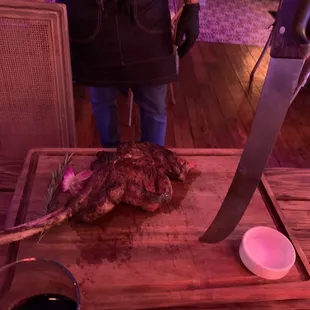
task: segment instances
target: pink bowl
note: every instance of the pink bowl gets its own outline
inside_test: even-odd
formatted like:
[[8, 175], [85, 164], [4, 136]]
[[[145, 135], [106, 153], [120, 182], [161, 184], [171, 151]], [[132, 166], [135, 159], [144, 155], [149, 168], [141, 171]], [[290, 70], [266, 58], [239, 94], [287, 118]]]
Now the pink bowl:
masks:
[[249, 229], [243, 236], [239, 249], [239, 254], [241, 259], [244, 264], [251, 272], [260, 277], [265, 279], [274, 280], [282, 278], [288, 273], [295, 263], [296, 257], [295, 249], [289, 239], [277, 230], [267, 227], [260, 226]]

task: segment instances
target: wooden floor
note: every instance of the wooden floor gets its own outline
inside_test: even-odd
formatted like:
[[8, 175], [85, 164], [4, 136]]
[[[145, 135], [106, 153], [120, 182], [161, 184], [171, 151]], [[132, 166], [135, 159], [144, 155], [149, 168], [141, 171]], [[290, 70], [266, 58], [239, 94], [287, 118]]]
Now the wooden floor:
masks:
[[[249, 87], [249, 79], [250, 73], [261, 52], [261, 48], [238, 45], [199, 42], [185, 58], [181, 61], [179, 82], [175, 84], [176, 100], [176, 105], [168, 104], [168, 127], [166, 141], [166, 147], [213, 148], [243, 148], [250, 130], [251, 125], [268, 66], [269, 54], [265, 57], [258, 70], [251, 87]], [[303, 89], [291, 106], [268, 166], [301, 167], [310, 167], [310, 89]], [[99, 139], [89, 102], [87, 89], [80, 86], [75, 87], [76, 118], [79, 146], [83, 147], [94, 146], [100, 146]], [[121, 132], [123, 140], [138, 140], [140, 135], [139, 128], [139, 113], [136, 106], [133, 113], [133, 124], [131, 128], [127, 126], [128, 118], [128, 109], [126, 98], [122, 97], [119, 102]]]

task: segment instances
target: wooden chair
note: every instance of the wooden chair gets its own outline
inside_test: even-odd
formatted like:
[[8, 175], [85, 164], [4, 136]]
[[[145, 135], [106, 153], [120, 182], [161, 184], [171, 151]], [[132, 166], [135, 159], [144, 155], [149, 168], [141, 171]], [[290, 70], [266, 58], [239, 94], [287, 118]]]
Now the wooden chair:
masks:
[[250, 75], [250, 81], [252, 81], [261, 61], [266, 53], [268, 49], [271, 45], [273, 35], [274, 27], [276, 23], [276, 20], [277, 12], [280, 8], [282, 4], [283, 0], [280, 0], [278, 6], [278, 10], [276, 11], [268, 11], [269, 14], [273, 17], [274, 21], [272, 25], [269, 27], [273, 27], [272, 28], [266, 43], [261, 54], [252, 71]]
[[[265, 45], [252, 71], [251, 72], [250, 76], [250, 80], [253, 80], [255, 74], [260, 64], [268, 49], [271, 45], [273, 34], [274, 33], [274, 29], [276, 22], [274, 22], [271, 26], [270, 24], [271, 30], [269, 36]], [[269, 13], [275, 20], [277, 12], [273, 11], [269, 11]]]
[[[277, 11], [269, 11], [269, 14], [274, 18], [275, 22], [271, 25], [272, 29], [265, 45], [260, 56], [259, 57], [250, 75], [250, 81], [252, 81], [257, 70], [262, 60], [268, 49], [271, 45], [275, 27], [277, 14]], [[292, 100], [294, 100], [297, 95], [301, 89], [309, 83], [310, 71], [310, 59], [309, 57], [306, 61], [302, 71], [301, 74], [295, 93]], [[306, 29], [306, 33], [309, 38], [310, 36], [310, 22], [308, 22]], [[282, 2], [281, 0], [279, 6], [279, 8]]]
[[1, 66], [0, 83], [0, 157], [5, 158], [24, 159], [29, 149], [41, 147], [76, 147], [76, 135], [74, 105], [68, 34], [67, 27], [66, 9], [64, 5], [25, 1], [2, 0], [0, 4], [0, 42], [1, 46], [0, 59]]
[[[182, 12], [183, 8], [183, 4], [180, 3], [182, 2], [178, 0], [174, 0], [173, 2], [174, 8], [174, 15], [172, 15], [171, 24], [172, 28], [173, 38], [175, 38], [175, 37], [177, 22]], [[130, 88], [128, 92], [128, 97], [129, 113], [128, 126], [131, 127], [132, 123], [132, 114], [134, 98], [133, 92]], [[176, 103], [174, 88], [173, 83], [169, 83], [168, 88], [169, 95], [171, 96], [171, 101], [174, 106]], [[175, 45], [174, 48], [174, 52], [177, 53], [177, 49]]]

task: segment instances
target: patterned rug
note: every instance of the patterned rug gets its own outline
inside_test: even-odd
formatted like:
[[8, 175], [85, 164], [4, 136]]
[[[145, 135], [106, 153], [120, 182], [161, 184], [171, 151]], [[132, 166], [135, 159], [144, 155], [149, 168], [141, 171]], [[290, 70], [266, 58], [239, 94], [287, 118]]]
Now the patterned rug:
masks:
[[201, 30], [199, 41], [216, 42], [238, 44], [264, 46], [268, 38], [270, 31], [268, 28], [274, 21], [267, 11], [271, 10], [275, 11], [278, 9], [279, 1], [277, 0], [201, 0], [200, 24]]

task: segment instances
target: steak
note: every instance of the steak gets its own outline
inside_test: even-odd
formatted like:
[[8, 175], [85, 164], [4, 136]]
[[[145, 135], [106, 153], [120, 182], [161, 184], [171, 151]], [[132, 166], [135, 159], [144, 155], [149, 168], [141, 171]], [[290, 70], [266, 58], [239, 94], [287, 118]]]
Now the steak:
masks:
[[[94, 173], [87, 186], [92, 188], [92, 192], [88, 197], [87, 207], [83, 208], [79, 213], [80, 219], [87, 222], [91, 222], [110, 210], [116, 205], [122, 202], [142, 208], [148, 211], [154, 211], [159, 208], [161, 204], [168, 203], [172, 198], [173, 191], [170, 179], [175, 180], [184, 180], [189, 168], [188, 164], [174, 153], [166, 148], [149, 143], [142, 143], [128, 142], [120, 146], [116, 153], [112, 153], [104, 151], [97, 153], [97, 160], [91, 164]], [[83, 194], [81, 193], [78, 199], [83, 199]]]
[[65, 206], [43, 217], [38, 219], [13, 228], [0, 233], [0, 244], [8, 243], [26, 238], [60, 224], [64, 221], [72, 217], [84, 222], [89, 223], [98, 219], [108, 213], [117, 205], [121, 203], [126, 203], [143, 209], [152, 212], [156, 210], [162, 205], [171, 201], [173, 192], [171, 180], [183, 181], [190, 169], [191, 165], [171, 151], [163, 147], [151, 143], [143, 142], [128, 142], [123, 144], [114, 152], [101, 151], [96, 154], [96, 159], [91, 165], [92, 173], [81, 190], [74, 196], [69, 199]]

